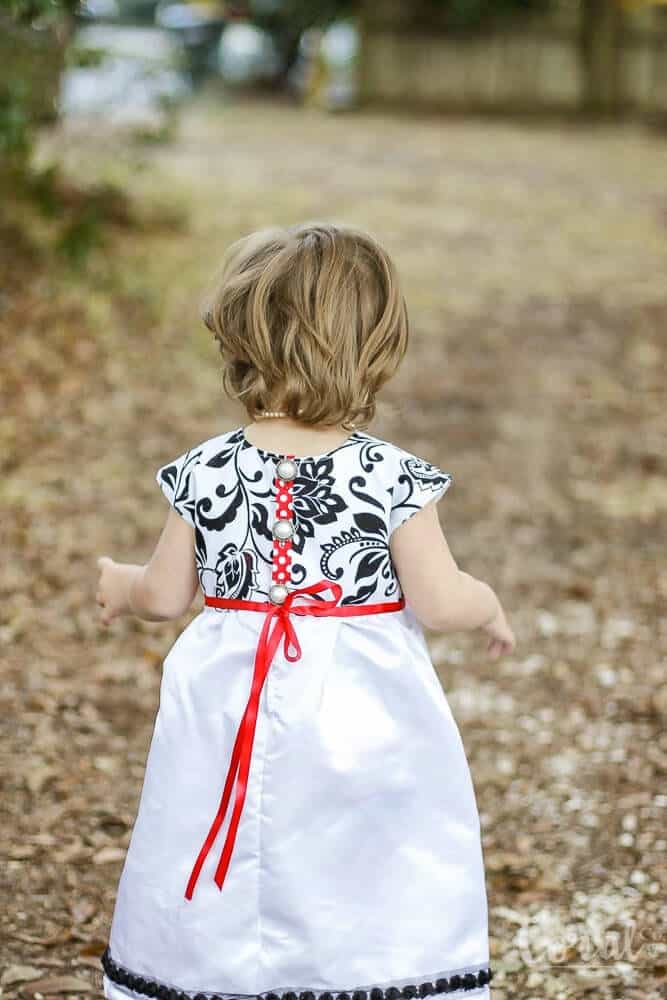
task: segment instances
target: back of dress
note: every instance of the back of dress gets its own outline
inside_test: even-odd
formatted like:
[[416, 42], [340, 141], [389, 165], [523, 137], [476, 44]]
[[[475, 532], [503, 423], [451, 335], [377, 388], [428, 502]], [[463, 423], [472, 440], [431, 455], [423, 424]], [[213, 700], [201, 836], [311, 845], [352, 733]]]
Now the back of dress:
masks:
[[172, 505], [194, 528], [197, 568], [206, 606], [179, 636], [165, 660], [158, 711], [137, 818], [121, 878], [105, 965], [105, 995], [120, 1000], [129, 992], [178, 1000], [202, 994], [263, 996], [265, 1000], [393, 1000], [462, 990], [489, 997], [487, 909], [479, 820], [471, 778], [459, 732], [432, 664], [421, 627], [405, 602], [389, 551], [391, 533], [425, 504], [445, 494], [453, 477], [397, 446], [360, 431], [326, 454], [306, 458], [278, 455], [251, 445], [241, 427], [202, 443], [161, 468], [155, 477]]

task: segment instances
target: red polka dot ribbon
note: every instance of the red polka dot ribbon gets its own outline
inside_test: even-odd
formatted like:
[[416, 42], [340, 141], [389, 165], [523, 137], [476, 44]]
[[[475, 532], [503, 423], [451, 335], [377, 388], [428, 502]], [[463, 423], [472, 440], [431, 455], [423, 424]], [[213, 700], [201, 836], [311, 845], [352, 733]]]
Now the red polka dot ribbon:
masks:
[[[272, 579], [274, 583], [286, 585], [290, 578], [292, 539], [288, 538], [284, 540], [274, 538], [274, 546], [272, 552]], [[293, 480], [283, 480], [277, 474], [274, 481], [276, 493], [276, 517], [278, 521], [288, 521], [293, 524], [293, 498], [292, 494]], [[285, 456], [292, 461], [294, 456]]]

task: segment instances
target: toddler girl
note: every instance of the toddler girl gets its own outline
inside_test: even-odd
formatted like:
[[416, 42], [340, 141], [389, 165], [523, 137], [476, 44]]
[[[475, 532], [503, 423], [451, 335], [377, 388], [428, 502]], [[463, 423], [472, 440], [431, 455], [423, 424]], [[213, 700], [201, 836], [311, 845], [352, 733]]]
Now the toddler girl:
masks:
[[205, 606], [179, 636], [164, 661], [159, 703], [138, 812], [119, 885], [108, 945], [102, 959], [107, 1000], [158, 996], [162, 1000], [256, 997], [266, 1000], [398, 1000], [444, 994], [490, 997], [486, 893], [478, 810], [460, 733], [429, 656], [422, 626], [445, 632], [483, 628], [491, 657], [513, 651], [515, 639], [493, 589], [457, 568], [439, 524], [435, 503], [453, 483], [451, 474], [368, 431], [378, 391], [394, 373], [406, 350], [409, 324], [393, 263], [374, 238], [350, 227], [314, 224], [259, 232], [232, 245], [206, 304], [203, 318], [221, 347], [226, 391], [243, 403], [251, 422], [198, 443], [157, 471], [156, 479], [171, 506], [155, 551], [146, 565], [127, 565], [101, 556], [97, 600], [105, 626], [126, 613], [154, 621], [183, 616], [200, 590]]

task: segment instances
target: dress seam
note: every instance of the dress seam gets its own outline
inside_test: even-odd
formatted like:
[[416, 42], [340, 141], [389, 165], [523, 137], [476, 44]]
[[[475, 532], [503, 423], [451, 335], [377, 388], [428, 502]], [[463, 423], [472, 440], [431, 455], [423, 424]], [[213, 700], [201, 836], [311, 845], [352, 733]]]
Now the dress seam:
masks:
[[269, 725], [270, 717], [268, 702], [268, 684], [264, 692], [265, 710], [263, 717], [265, 724], [264, 751], [261, 755], [261, 766], [259, 782], [258, 843], [258, 867], [257, 890], [257, 929], [258, 951], [258, 963], [263, 968], [263, 959], [264, 955], [263, 944], [263, 936], [261, 919], [262, 913], [262, 830], [264, 819], [264, 781], [270, 729]]

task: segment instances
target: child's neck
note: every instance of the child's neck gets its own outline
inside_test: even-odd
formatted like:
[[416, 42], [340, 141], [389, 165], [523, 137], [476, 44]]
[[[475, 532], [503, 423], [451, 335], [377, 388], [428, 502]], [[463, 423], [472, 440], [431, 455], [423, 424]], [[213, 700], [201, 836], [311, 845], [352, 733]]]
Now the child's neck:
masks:
[[244, 432], [246, 439], [250, 444], [275, 453], [307, 457], [326, 453], [344, 443], [349, 437], [351, 432], [340, 426], [320, 428], [302, 423], [290, 417], [266, 417], [244, 426]]

